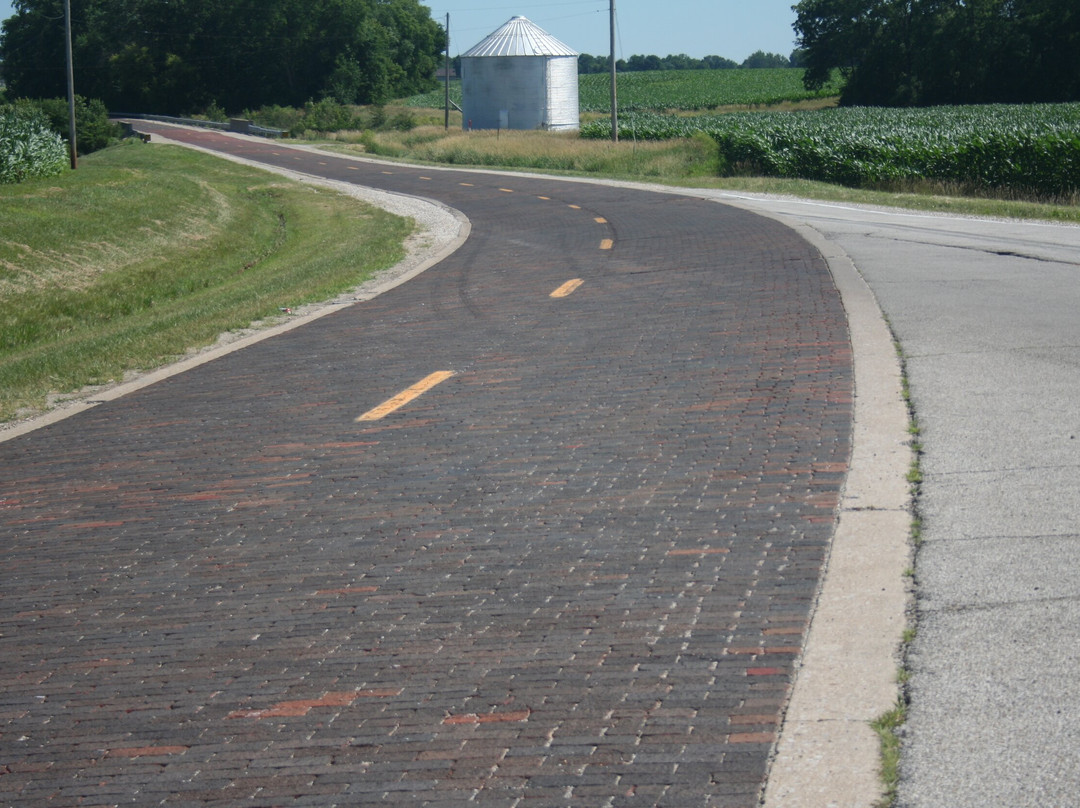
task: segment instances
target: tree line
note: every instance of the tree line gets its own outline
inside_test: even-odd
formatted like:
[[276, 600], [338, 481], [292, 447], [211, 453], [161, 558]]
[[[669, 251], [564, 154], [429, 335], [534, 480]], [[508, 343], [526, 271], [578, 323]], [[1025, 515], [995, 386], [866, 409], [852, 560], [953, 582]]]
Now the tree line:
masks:
[[[199, 112], [215, 104], [233, 111], [271, 105], [300, 106], [311, 100], [331, 98], [341, 103], [380, 103], [430, 89], [445, 43], [445, 31], [416, 0], [192, 0], [82, 0], [71, 4], [76, 91], [81, 95], [101, 99], [111, 111], [175, 113]], [[47, 98], [66, 95], [63, 0], [14, 0], [14, 15], [4, 22], [0, 39], [3, 74], [11, 97]]]
[[888, 106], [993, 103], [1059, 102], [1080, 100], [1080, 4], [1075, 0], [803, 0], [794, 7], [798, 17], [794, 25], [802, 51], [806, 85], [810, 90], [823, 86], [835, 69], [847, 80], [840, 99], [842, 104]]
[[[759, 50], [740, 63], [720, 56], [710, 55], [697, 59], [684, 54], [677, 54], [661, 57], [654, 55], [633, 55], [627, 59], [616, 59], [616, 71], [623, 72], [669, 70], [704, 70], [747, 68], [782, 68], [799, 66], [800, 55], [797, 51], [789, 57]], [[606, 73], [610, 71], [610, 56], [599, 56], [582, 53], [578, 59], [578, 74]]]

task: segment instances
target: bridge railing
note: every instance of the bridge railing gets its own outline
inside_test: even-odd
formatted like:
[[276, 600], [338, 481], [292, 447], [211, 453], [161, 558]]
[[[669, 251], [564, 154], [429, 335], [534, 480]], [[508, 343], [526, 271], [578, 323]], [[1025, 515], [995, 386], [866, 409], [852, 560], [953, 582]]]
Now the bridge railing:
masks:
[[117, 113], [110, 116], [114, 118], [136, 119], [200, 127], [260, 136], [271, 138], [277, 138], [285, 134], [285, 130], [263, 127], [255, 124], [249, 120], [237, 118], [233, 118], [226, 122], [147, 114], [123, 114]]

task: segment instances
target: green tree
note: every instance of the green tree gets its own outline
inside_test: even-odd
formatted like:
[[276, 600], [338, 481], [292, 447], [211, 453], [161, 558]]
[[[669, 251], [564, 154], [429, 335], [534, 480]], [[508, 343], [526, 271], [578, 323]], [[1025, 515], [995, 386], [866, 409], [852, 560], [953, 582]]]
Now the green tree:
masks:
[[800, 60], [806, 68], [805, 82], [808, 88], [819, 88], [835, 69], [846, 79], [841, 101], [846, 104], [943, 104], [1080, 100], [1080, 11], [1075, 0], [804, 0], [795, 6]]
[[790, 58], [774, 53], [769, 53], [759, 50], [752, 54], [742, 63], [741, 67], [746, 68], [786, 68], [791, 66]]
[[[72, 6], [77, 92], [102, 99], [114, 111], [179, 113], [197, 111], [215, 101], [232, 111], [274, 104], [299, 106], [310, 100], [325, 97], [367, 103], [408, 95], [430, 88], [445, 43], [445, 32], [416, 0], [189, 0], [82, 0]], [[64, 94], [62, 0], [15, 0], [15, 15], [4, 23], [0, 46], [6, 77], [13, 94], [38, 98]]]

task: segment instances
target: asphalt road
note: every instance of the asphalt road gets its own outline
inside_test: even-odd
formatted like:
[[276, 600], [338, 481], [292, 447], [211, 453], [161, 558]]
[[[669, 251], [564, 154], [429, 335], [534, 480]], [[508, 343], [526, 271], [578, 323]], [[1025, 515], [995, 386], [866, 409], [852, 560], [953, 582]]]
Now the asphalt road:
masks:
[[549, 180], [377, 166], [196, 132], [192, 137], [292, 168], [443, 200], [470, 217], [473, 234], [453, 256], [384, 295], [0, 444], [0, 521], [5, 560], [0, 665], [3, 765], [0, 800], [11, 805], [582, 805], [755, 806], [759, 800], [833, 531], [850, 449], [853, 365], [844, 310], [822, 255], [787, 227], [738, 209], [674, 195]]

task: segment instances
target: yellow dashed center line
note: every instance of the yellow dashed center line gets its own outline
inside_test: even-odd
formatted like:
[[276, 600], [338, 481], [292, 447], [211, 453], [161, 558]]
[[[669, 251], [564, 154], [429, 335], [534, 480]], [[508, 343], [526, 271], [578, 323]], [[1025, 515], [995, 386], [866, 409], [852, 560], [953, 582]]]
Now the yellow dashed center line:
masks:
[[501, 192], [508, 193], [512, 193], [514, 192], [512, 189], [502, 188], [497, 189]]
[[465, 187], [474, 187], [474, 184], [465, 182], [462, 182], [458, 185]]
[[455, 375], [454, 371], [440, 371], [431, 374], [385, 402], [356, 418], [356, 422], [377, 420], [382, 418], [417, 398], [421, 395], [435, 386]]
[[602, 224], [606, 224], [607, 220], [603, 217], [595, 217], [594, 220], [597, 223]]
[[537, 198], [541, 200], [550, 201], [550, 197], [544, 196], [538, 196]]
[[427, 181], [431, 181], [431, 177], [421, 176], [418, 178], [421, 180]]
[[575, 210], [581, 210], [581, 206], [574, 204], [569, 204], [568, 207]]
[[386, 171], [382, 171], [381, 173], [385, 175], [392, 175], [393, 173], [394, 172]]
[[612, 239], [604, 239], [601, 241], [600, 248], [602, 250], [611, 250], [614, 243]]
[[360, 169], [356, 166], [353, 166], [351, 165], [346, 167], [350, 170], [358, 170]]
[[564, 298], [570, 295], [579, 287], [583, 284], [583, 279], [573, 279], [566, 282], [549, 294], [551, 298]]

